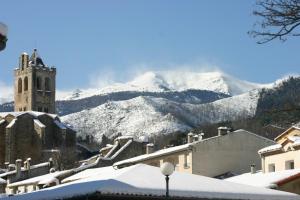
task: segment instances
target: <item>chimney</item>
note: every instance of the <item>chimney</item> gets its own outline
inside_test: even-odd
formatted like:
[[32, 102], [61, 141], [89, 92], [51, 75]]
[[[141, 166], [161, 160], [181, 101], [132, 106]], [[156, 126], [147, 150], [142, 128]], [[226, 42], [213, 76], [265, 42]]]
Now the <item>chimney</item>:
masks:
[[255, 164], [251, 164], [250, 169], [251, 167], [251, 174], [255, 174], [256, 172], [256, 165]]
[[199, 134], [198, 137], [198, 141], [204, 140], [203, 139], [204, 133], [203, 132]]
[[195, 142], [199, 141], [199, 136], [198, 135], [194, 135], [193, 138], [193, 142]]
[[192, 143], [193, 141], [193, 137], [194, 135], [191, 131], [189, 134], [188, 132], [187, 139], [188, 143]]
[[5, 165], [5, 169], [9, 169], [9, 162], [5, 162], [4, 165]]
[[49, 168], [51, 168], [55, 165], [54, 164], [53, 158], [49, 158], [48, 164], [49, 162]]
[[226, 127], [219, 127], [218, 130], [218, 136], [226, 135], [228, 130], [228, 128]]
[[154, 144], [152, 143], [150, 143], [146, 145], [146, 154], [149, 154], [154, 152]]
[[31, 162], [31, 158], [27, 158], [27, 160], [23, 163], [26, 163], [24, 167], [25, 167], [26, 170], [30, 170]]
[[8, 171], [14, 171], [16, 168], [17, 167], [13, 164], [9, 164], [8, 167]]
[[21, 159], [17, 159], [15, 164], [16, 166], [16, 175], [17, 179], [20, 177], [21, 173], [22, 160]]

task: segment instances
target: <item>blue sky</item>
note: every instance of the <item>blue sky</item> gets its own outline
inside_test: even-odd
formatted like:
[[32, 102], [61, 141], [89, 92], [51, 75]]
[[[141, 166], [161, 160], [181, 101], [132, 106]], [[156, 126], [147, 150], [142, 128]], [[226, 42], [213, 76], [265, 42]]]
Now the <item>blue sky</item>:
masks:
[[33, 48], [37, 48], [45, 63], [56, 66], [58, 71], [57, 80], [57, 87], [61, 90], [90, 87], [95, 83], [115, 81], [126, 81], [133, 77], [135, 73], [148, 70], [165, 70], [187, 68], [194, 71], [200, 71], [204, 68], [207, 70], [217, 68], [238, 78], [250, 81], [264, 83], [271, 82], [285, 75], [299, 72], [300, 55], [299, 57], [300, 38], [291, 38], [285, 42], [276, 41], [263, 45], [256, 44], [254, 39], [249, 37], [247, 33], [252, 27], [256, 19], [251, 13], [254, 7], [255, 0], [242, 1], [238, 0], [221, 1], [215, 0], [160, 0], [143, 0], [71, 1], [60, 1], [56, 0], [48, 1], [29, 0], [25, 1], [9, 0], [2, 0], [1, 4], [0, 21], [5, 22], [9, 27], [9, 39], [6, 50], [0, 53], [0, 83], [11, 86], [13, 82], [13, 70], [18, 64], [18, 56], [24, 51], [31, 53]]

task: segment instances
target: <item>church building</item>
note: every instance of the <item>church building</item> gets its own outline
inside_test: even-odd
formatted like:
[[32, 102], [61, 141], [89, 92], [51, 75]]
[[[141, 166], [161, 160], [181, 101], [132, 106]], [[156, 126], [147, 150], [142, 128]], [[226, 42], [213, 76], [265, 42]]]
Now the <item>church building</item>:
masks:
[[14, 103], [15, 101], [14, 110], [17, 111], [25, 111], [29, 110], [34, 111], [49, 113], [55, 113], [55, 86], [56, 68], [46, 66], [43, 62], [36, 49], [34, 51], [30, 57], [27, 53], [22, 53], [19, 59], [19, 67], [15, 69], [14, 74], [15, 81], [14, 82], [15, 93], [14, 94]]
[[4, 163], [14, 163], [18, 159], [26, 160], [27, 158], [31, 158], [33, 164], [46, 161], [50, 158], [53, 158], [57, 164], [63, 168], [71, 167], [76, 158], [76, 131], [72, 129], [69, 125], [65, 124], [60, 121], [59, 116], [55, 115], [55, 86], [56, 68], [46, 66], [41, 58], [38, 54], [35, 48], [29, 59], [28, 53], [22, 53], [19, 60], [19, 67], [15, 69], [14, 73], [15, 83], [14, 91], [15, 107], [15, 112], [0, 113], [0, 167], [4, 167]]

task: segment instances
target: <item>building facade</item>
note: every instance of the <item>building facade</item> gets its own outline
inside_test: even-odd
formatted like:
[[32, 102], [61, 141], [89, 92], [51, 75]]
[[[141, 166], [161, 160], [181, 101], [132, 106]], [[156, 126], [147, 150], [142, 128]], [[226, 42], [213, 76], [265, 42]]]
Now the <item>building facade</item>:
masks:
[[[160, 167], [165, 162], [170, 162], [174, 164], [176, 171], [184, 172], [212, 177], [219, 177], [227, 173], [239, 174], [244, 173], [249, 171], [250, 165], [254, 164], [258, 166], [260, 165], [260, 158], [256, 152], [263, 147], [273, 144], [275, 143], [273, 141], [244, 130], [240, 130], [229, 132], [222, 126], [219, 130], [219, 135], [217, 136], [202, 140], [200, 135], [198, 142], [191, 138], [198, 138], [189, 133], [188, 138], [189, 143], [182, 145], [168, 148], [122, 161], [116, 163], [113, 165], [120, 168], [139, 163], [149, 164], [150, 165]], [[146, 148], [153, 148], [150, 144]], [[151, 150], [147, 150], [147, 152], [151, 152]]]
[[275, 141], [277, 144], [266, 147], [258, 151], [261, 157], [261, 161], [262, 169], [264, 173], [269, 172], [273, 172], [285, 170], [292, 169], [300, 168], [300, 123], [294, 125], [275, 138]]
[[28, 53], [22, 53], [19, 59], [19, 66], [15, 69], [14, 74], [14, 104], [14, 111], [36, 111], [50, 113], [55, 113], [55, 86], [56, 68], [52, 67], [47, 67], [43, 62], [36, 49], [34, 51], [29, 59]]
[[28, 111], [26, 112], [18, 112], [0, 113], [0, 166], [4, 166], [7, 163], [13, 163], [18, 159], [26, 160], [27, 158], [31, 158], [33, 164], [34, 164], [46, 161], [50, 158], [53, 158], [58, 166], [65, 166], [69, 163], [74, 162], [76, 150], [76, 132], [68, 126], [60, 122], [60, 120], [57, 115], [38, 112]]

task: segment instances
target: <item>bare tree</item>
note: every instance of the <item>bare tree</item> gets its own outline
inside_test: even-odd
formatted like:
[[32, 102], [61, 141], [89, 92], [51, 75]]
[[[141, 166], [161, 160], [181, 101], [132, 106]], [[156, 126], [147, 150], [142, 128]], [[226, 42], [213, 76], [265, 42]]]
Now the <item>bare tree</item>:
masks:
[[300, 33], [295, 30], [300, 24], [300, 0], [257, 0], [256, 4], [257, 8], [253, 13], [256, 16], [260, 17], [261, 21], [256, 22], [255, 25], [256, 29], [258, 27], [259, 30], [253, 30], [248, 33], [255, 38], [257, 37], [261, 38], [256, 43], [261, 44], [266, 43], [272, 40], [277, 39], [284, 41], [287, 39], [287, 36], [300, 36]]

